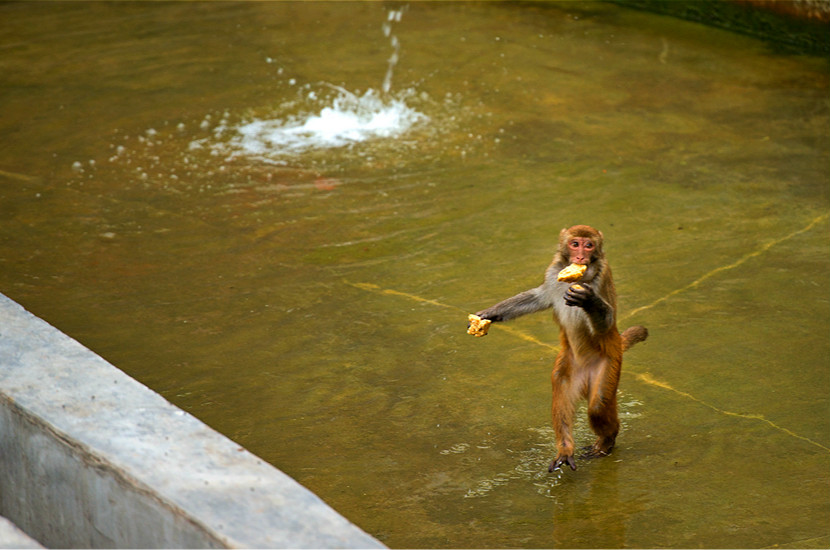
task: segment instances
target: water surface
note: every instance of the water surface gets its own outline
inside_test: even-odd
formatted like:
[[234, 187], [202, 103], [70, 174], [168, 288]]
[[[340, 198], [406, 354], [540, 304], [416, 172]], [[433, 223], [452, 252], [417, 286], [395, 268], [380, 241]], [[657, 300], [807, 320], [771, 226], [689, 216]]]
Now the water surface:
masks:
[[[174, 402], [300, 481], [369, 533], [393, 547], [825, 547], [830, 543], [830, 436], [828, 166], [828, 62], [807, 56], [782, 56], [754, 39], [604, 4], [342, 3], [22, 3], [0, 5], [0, 136], [0, 290]], [[603, 230], [620, 297], [619, 325], [648, 325], [652, 337], [627, 353], [619, 394], [623, 429], [610, 458], [578, 462], [578, 471], [546, 473], [555, 449], [549, 423], [549, 374], [558, 334], [547, 313], [516, 320], [480, 340], [465, 335], [466, 315], [539, 283], [561, 227], [586, 222]], [[315, 130], [315, 117], [347, 125], [328, 142]], [[578, 421], [577, 443], [592, 442], [582, 410]]]

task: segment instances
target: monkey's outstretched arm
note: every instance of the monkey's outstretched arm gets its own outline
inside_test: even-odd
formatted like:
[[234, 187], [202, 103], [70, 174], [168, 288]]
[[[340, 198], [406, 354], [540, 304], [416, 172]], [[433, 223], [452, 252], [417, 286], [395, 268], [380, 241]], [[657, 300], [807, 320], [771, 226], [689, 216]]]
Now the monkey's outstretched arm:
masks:
[[597, 293], [587, 284], [574, 284], [569, 287], [564, 296], [565, 302], [568, 306], [580, 307], [585, 311], [589, 318], [595, 334], [603, 334], [612, 328], [615, 321], [613, 308]]
[[550, 293], [545, 291], [545, 284], [541, 286], [518, 294], [477, 313], [479, 317], [496, 322], [509, 320], [524, 315], [540, 311], [552, 307], [552, 303], [549, 297]]

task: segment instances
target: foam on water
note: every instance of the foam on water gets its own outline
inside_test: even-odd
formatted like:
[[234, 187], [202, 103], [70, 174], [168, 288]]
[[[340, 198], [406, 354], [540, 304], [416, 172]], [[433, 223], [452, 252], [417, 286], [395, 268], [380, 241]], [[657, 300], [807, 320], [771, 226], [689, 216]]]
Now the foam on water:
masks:
[[[325, 84], [329, 91], [335, 91], [335, 96], [305, 87], [308, 92], [302, 102], [310, 106], [306, 112], [298, 115], [280, 116], [279, 112], [275, 118], [254, 118], [234, 127], [221, 126], [215, 137], [220, 137], [230, 129], [230, 140], [213, 146], [213, 150], [219, 152], [229, 152], [232, 157], [243, 155], [257, 157], [264, 160], [275, 161], [311, 150], [339, 148], [373, 140], [398, 138], [417, 124], [428, 122], [430, 118], [407, 105], [406, 100], [414, 94], [410, 91], [404, 91], [395, 95], [390, 94], [393, 72], [399, 58], [400, 43], [392, 31], [392, 24], [400, 21], [405, 8], [389, 10], [382, 28], [385, 36], [390, 39], [392, 53], [388, 60], [387, 71], [380, 92], [370, 89], [361, 95], [349, 91], [342, 87]], [[325, 95], [329, 98], [323, 107], [318, 102], [318, 95]], [[284, 110], [289, 111], [295, 104], [291, 102]], [[297, 82], [292, 78], [288, 83], [293, 86]]]
[[255, 118], [232, 129], [232, 138], [223, 145], [234, 155], [245, 155], [265, 158], [299, 154], [311, 149], [326, 149], [342, 147], [379, 138], [395, 138], [403, 134], [415, 125], [430, 120], [427, 116], [408, 106], [403, 98], [388, 97], [384, 99], [372, 89], [359, 96], [339, 87], [332, 87], [338, 92], [328, 105], [315, 112], [281, 118]]

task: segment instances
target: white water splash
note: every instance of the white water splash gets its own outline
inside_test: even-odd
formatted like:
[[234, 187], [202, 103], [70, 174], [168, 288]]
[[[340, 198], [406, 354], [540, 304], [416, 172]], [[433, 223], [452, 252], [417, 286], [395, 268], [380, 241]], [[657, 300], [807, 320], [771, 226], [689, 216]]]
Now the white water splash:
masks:
[[[229, 127], [221, 126], [215, 137], [231, 137], [226, 141], [212, 144], [211, 148], [219, 154], [227, 154], [231, 157], [248, 156], [274, 162], [309, 151], [347, 147], [374, 140], [398, 138], [417, 125], [429, 122], [429, 117], [408, 106], [407, 101], [415, 95], [411, 89], [394, 94], [390, 93], [393, 72], [399, 57], [400, 43], [392, 31], [392, 24], [400, 21], [405, 8], [389, 10], [382, 28], [384, 35], [390, 39], [392, 51], [380, 92], [370, 89], [361, 95], [349, 91], [345, 88], [323, 83], [323, 88], [313, 89], [308, 85], [302, 87], [308, 90], [302, 101], [309, 106], [308, 111], [281, 117], [278, 110], [275, 117], [249, 119], [238, 125]], [[296, 103], [290, 102], [285, 105], [286, 110], [296, 112]], [[192, 143], [193, 147], [205, 146], [205, 140]], [[336, 94], [326, 93], [325, 89], [333, 90]], [[292, 78], [288, 84], [296, 85]]]
[[414, 125], [428, 121], [428, 117], [409, 107], [402, 98], [383, 99], [372, 89], [359, 96], [339, 87], [333, 87], [339, 92], [329, 106], [323, 107], [319, 112], [283, 118], [254, 119], [237, 127], [233, 136], [225, 146], [234, 153], [262, 157], [298, 154], [310, 149], [325, 149], [341, 147], [378, 138], [395, 138], [406, 132]]

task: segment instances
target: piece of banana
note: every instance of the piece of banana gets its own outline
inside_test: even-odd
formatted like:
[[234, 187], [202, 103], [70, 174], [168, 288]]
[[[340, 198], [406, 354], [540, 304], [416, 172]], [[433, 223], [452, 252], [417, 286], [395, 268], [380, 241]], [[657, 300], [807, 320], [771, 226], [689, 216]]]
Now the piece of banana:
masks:
[[571, 264], [560, 271], [556, 280], [563, 282], [571, 282], [580, 280], [587, 269], [587, 265], [575, 264]]
[[489, 329], [489, 327], [492, 321], [488, 319], [484, 319], [474, 314], [469, 314], [468, 319], [469, 325], [467, 333], [478, 337], [482, 337], [486, 335]]

